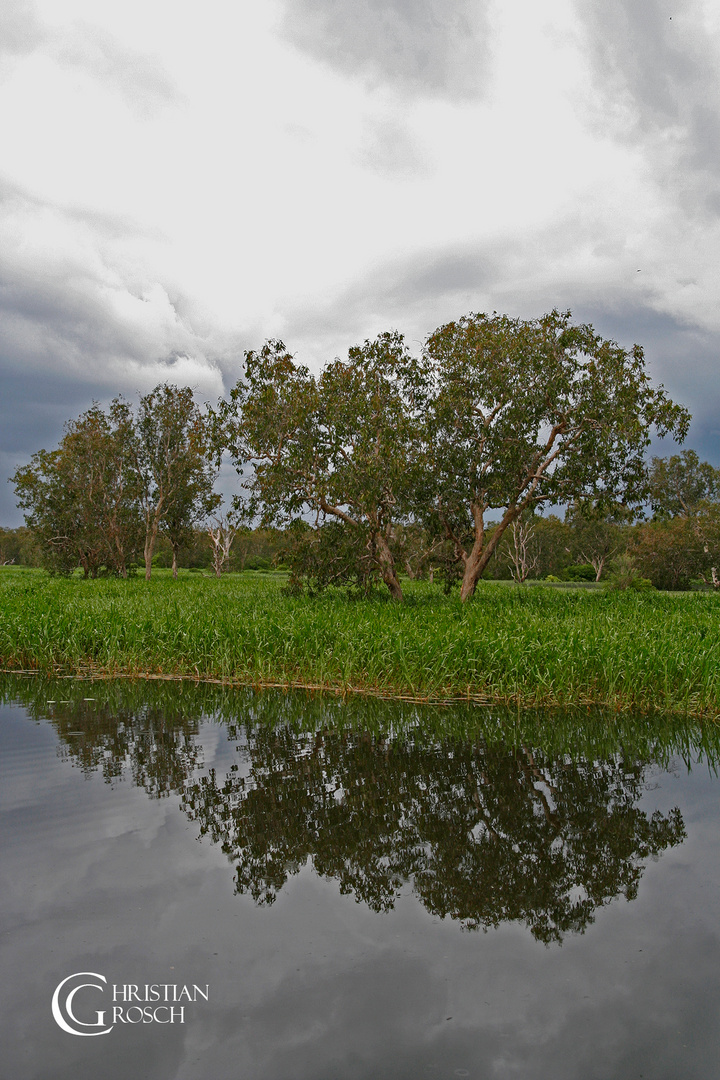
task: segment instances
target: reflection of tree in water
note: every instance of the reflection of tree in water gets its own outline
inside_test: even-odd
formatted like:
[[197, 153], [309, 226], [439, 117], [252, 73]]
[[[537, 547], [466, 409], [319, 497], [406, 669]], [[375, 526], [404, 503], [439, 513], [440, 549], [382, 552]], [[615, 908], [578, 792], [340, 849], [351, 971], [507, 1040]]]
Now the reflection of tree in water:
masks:
[[188, 786], [183, 800], [185, 810], [237, 865], [237, 891], [250, 893], [259, 903], [272, 903], [289, 876], [310, 858], [317, 874], [338, 879], [340, 888], [377, 911], [390, 910], [402, 885], [412, 879], [414, 891], [430, 912], [460, 920], [466, 928], [490, 927], [511, 919], [525, 923], [541, 942], [560, 941], [566, 932], [581, 932], [593, 920], [595, 910], [619, 894], [633, 900], [644, 868], [642, 860], [682, 841], [685, 832], [680, 812], [648, 815], [636, 805], [643, 791], [645, 765], [621, 760], [579, 763], [523, 748], [515, 750], [463, 742], [428, 747], [412, 741], [389, 740], [339, 731], [298, 736], [286, 728], [256, 729], [248, 734], [249, 776], [232, 772], [221, 782], [213, 772]]
[[189, 776], [202, 765], [203, 747], [196, 741], [198, 721], [184, 715], [169, 716], [164, 710], [148, 706], [139, 712], [111, 711], [105, 706], [91, 711], [75, 709], [69, 714], [57, 705], [54, 717], [56, 729], [62, 740], [60, 753], [86, 772], [100, 770], [108, 783], [121, 778], [127, 768], [130, 772], [133, 783], [142, 788], [152, 797], [159, 798], [182, 792]]
[[[669, 752], [691, 753], [687, 728], [662, 734], [660, 726], [632, 752], [613, 755], [603, 747], [595, 753], [566, 754], [557, 736], [562, 722], [573, 737], [583, 730], [577, 719], [557, 717], [515, 747], [485, 741], [450, 712], [423, 714], [414, 707], [353, 702], [162, 683], [99, 684], [12, 679], [0, 686], [0, 698], [22, 701], [35, 720], [50, 719], [60, 738], [60, 755], [87, 773], [100, 771], [110, 783], [127, 773], [154, 798], [178, 792], [185, 812], [235, 862], [237, 892], [251, 894], [258, 903], [272, 903], [288, 878], [310, 860], [318, 874], [338, 881], [340, 889], [379, 912], [391, 909], [401, 888], [408, 882], [429, 912], [457, 919], [466, 928], [492, 927], [509, 920], [526, 924], [536, 938], [549, 944], [592, 923], [596, 909], [620, 894], [633, 900], [647, 859], [682, 841], [686, 833], [679, 810], [649, 815], [638, 806], [650, 761], [666, 760]], [[226, 777], [201, 773], [203, 750], [196, 737], [201, 717], [221, 717], [241, 753]], [[710, 764], [717, 761], [716, 746], [708, 734], [703, 748]], [[438, 735], [438, 714], [447, 729], [457, 720], [453, 735]], [[364, 732], [342, 725], [342, 719], [368, 723]], [[538, 743], [554, 746], [551, 752], [529, 749]], [[383, 734], [391, 723], [398, 734], [390, 738]], [[627, 730], [636, 736], [642, 725], [634, 722]]]
[[122, 687], [65, 681], [38, 679], [16, 684], [16, 693], [33, 719], [49, 719], [60, 738], [58, 755], [88, 775], [99, 770], [107, 783], [119, 782], [128, 771], [134, 784], [156, 798], [182, 792], [193, 772], [202, 766], [203, 750], [197, 739], [201, 711], [199, 699], [177, 694], [177, 687], [154, 683], [149, 692], [146, 683], [139, 687], [126, 684]]

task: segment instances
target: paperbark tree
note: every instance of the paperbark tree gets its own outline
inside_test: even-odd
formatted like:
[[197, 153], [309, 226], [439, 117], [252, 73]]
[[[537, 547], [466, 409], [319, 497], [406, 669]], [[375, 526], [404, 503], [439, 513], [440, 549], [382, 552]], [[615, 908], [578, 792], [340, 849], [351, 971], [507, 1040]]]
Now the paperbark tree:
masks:
[[655, 520], [663, 523], [677, 518], [687, 523], [688, 529], [678, 528], [656, 532], [656, 537], [663, 536], [664, 543], [660, 544], [667, 556], [672, 548], [670, 536], [678, 538], [690, 530], [693, 535], [693, 540], [679, 541], [687, 556], [699, 545], [702, 551], [701, 564], [696, 570], [698, 578], [715, 589], [720, 589], [720, 574], [717, 569], [720, 562], [720, 471], [707, 462], [701, 462], [695, 450], [687, 450], [667, 458], [653, 457], [649, 472], [650, 494]]
[[159, 530], [164, 527], [179, 546], [180, 540], [190, 526], [207, 512], [216, 472], [212, 459], [207, 421], [199, 407], [194, 403], [192, 390], [165, 383], [157, 386], [147, 395], [140, 399], [133, 442], [135, 465], [141, 480], [139, 495], [145, 533], [144, 547], [145, 577], [150, 581], [153, 555]]
[[[621, 501], [624, 506], [641, 502], [648, 483], [644, 455], [652, 426], [662, 435], [672, 433], [682, 441], [690, 420], [687, 410], [669, 400], [662, 387], [653, 388], [644, 367], [643, 351], [637, 344], [628, 350], [597, 335], [590, 325], [572, 325], [570, 313], [555, 311], [530, 322], [501, 315], [472, 314], [440, 328], [427, 340], [425, 354], [436, 370], [437, 388], [426, 426], [427, 472], [434, 478], [434, 493], [426, 521], [452, 544], [462, 569], [461, 600], [472, 597], [477, 583], [507, 528], [527, 511], [544, 503], [589, 502], [599, 509]], [[486, 534], [486, 514], [500, 508], [503, 516], [489, 538]]]
[[540, 552], [536, 537], [537, 528], [536, 523], [527, 517], [514, 519], [506, 533], [505, 553], [506, 561], [510, 564], [513, 580], [520, 585], [527, 580], [532, 571], [536, 569], [540, 560]]
[[[384, 582], [394, 599], [403, 599], [392, 549], [394, 528], [407, 512], [419, 439], [419, 421], [427, 392], [421, 363], [411, 357], [400, 334], [387, 333], [350, 350], [347, 361], [337, 360], [326, 367], [318, 379], [293, 361], [282, 342], [269, 341], [259, 353], [246, 353], [246, 381], [234, 389], [226, 416], [230, 451], [240, 471], [249, 466], [250, 511], [260, 514], [265, 522], [284, 526], [311, 516], [318, 529], [326, 522], [336, 522], [348, 537], [344, 549], [356, 553], [346, 564], [347, 576], [353, 576], [363, 562]], [[301, 563], [296, 568], [300, 577], [305, 572]]]
[[70, 573], [79, 563], [86, 577], [95, 577], [103, 570], [127, 576], [127, 559], [137, 548], [140, 532], [137, 499], [139, 487], [132, 454], [132, 417], [127, 403], [116, 397], [106, 414], [96, 405], [67, 425], [59, 447], [50, 453], [42, 449], [34, 455], [29, 465], [17, 470], [12, 479], [26, 522], [40, 542], [45, 564], [52, 572]]

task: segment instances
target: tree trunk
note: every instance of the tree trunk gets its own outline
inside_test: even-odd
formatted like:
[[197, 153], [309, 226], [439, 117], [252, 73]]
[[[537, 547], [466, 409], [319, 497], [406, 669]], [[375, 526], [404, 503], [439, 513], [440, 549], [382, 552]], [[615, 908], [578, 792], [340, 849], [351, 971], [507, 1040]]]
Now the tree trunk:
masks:
[[177, 559], [177, 549], [175, 545], [172, 545], [172, 573], [173, 579], [177, 579], [178, 568]]
[[393, 599], [399, 601], [403, 601], [403, 594], [395, 569], [394, 560], [392, 554], [385, 538], [381, 533], [376, 536], [376, 544], [377, 556], [381, 571], [382, 579], [389, 589]]
[[461, 587], [460, 598], [462, 602], [474, 595], [477, 583], [487, 564], [492, 553], [483, 548], [483, 540], [475, 541], [466, 560]]
[[477, 583], [488, 564], [503, 534], [509, 525], [518, 517], [523, 506], [510, 509], [506, 512], [501, 521], [495, 529], [488, 543], [484, 546], [484, 531], [482, 513], [474, 511], [476, 538], [470, 553], [466, 558], [460, 596], [462, 603], [475, 594]]
[[145, 578], [148, 582], [151, 578], [152, 561], [158, 530], [158, 521], [157, 516], [154, 516], [151, 527], [146, 533], [146, 538], [144, 548]]

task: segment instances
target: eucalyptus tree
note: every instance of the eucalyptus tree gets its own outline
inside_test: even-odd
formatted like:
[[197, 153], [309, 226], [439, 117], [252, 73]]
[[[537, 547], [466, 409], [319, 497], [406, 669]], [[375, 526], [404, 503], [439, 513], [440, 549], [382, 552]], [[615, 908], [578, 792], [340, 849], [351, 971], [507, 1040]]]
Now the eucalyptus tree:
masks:
[[652, 458], [649, 473], [649, 483], [650, 499], [655, 516], [665, 520], [675, 517], [692, 518], [711, 505], [720, 504], [720, 470], [701, 460], [695, 450], [689, 449], [667, 458], [656, 456]]
[[172, 552], [172, 576], [177, 579], [179, 553], [181, 549], [193, 547], [196, 539], [196, 527], [208, 516], [215, 512], [221, 501], [221, 496], [213, 490], [214, 472], [208, 461], [205, 469], [197, 471], [177, 493], [171, 501], [161, 525], [161, 530], [170, 544]]
[[[693, 577], [718, 590], [720, 584], [720, 470], [701, 460], [693, 449], [667, 458], [653, 457], [649, 470], [650, 492], [654, 521], [640, 529], [637, 539], [638, 553], [642, 552], [643, 564], [654, 581], [673, 582], [673, 588], [681, 581], [686, 588]], [[657, 566], [652, 568], [654, 551]]]
[[[348, 359], [330, 362], [317, 378], [295, 361], [280, 341], [269, 341], [259, 352], [246, 353], [246, 379], [236, 386], [224, 414], [231, 452], [239, 471], [245, 470], [250, 512], [279, 527], [310, 520], [317, 532], [295, 529], [303, 539], [295, 565], [299, 576], [312, 576], [317, 561], [313, 547], [333, 537], [333, 547], [344, 551], [335, 580], [381, 577], [394, 599], [403, 599], [393, 552], [394, 531], [408, 513], [421, 442], [420, 423], [428, 395], [423, 362], [411, 356], [400, 333], [390, 332], [349, 350]], [[322, 585], [328, 582], [322, 574], [315, 577]]]
[[139, 478], [132, 453], [133, 421], [129, 406], [120, 398], [115, 398], [106, 413], [96, 403], [77, 419], [66, 423], [65, 433], [58, 447], [53, 451], [39, 450], [28, 465], [17, 469], [12, 479], [20, 507], [24, 510], [26, 523], [38, 539], [44, 564], [53, 572], [68, 573], [80, 564], [86, 577], [96, 577], [103, 569], [126, 577], [128, 560], [137, 548], [140, 536], [138, 508]]
[[[648, 487], [644, 456], [653, 426], [661, 436], [670, 432], [681, 441], [691, 420], [687, 410], [671, 401], [662, 387], [651, 386], [640, 345], [627, 349], [600, 337], [590, 325], [573, 325], [570, 313], [555, 310], [535, 320], [513, 319], [506, 315], [470, 314], [435, 331], [426, 342], [425, 356], [434, 369], [436, 388], [425, 426], [427, 476], [433, 479], [423, 514], [429, 528], [446, 539], [454, 563], [462, 576], [461, 599], [468, 600], [506, 530], [525, 513], [544, 503], [586, 503], [600, 510], [620, 502], [625, 506], [641, 503]], [[489, 536], [486, 531], [487, 514], [500, 509], [500, 521]]]
[[212, 490], [216, 474], [212, 453], [207, 418], [193, 400], [193, 390], [165, 383], [157, 386], [140, 400], [135, 421], [132, 443], [135, 467], [140, 480], [138, 497], [144, 526], [144, 548], [145, 576], [148, 581], [151, 577], [152, 559], [159, 531], [163, 528], [167, 531], [173, 547], [174, 563], [176, 567], [176, 550], [194, 523], [218, 504]]
[[611, 509], [606, 506], [602, 512], [594, 512], [592, 507], [583, 507], [575, 503], [567, 508], [564, 521], [568, 527], [569, 550], [574, 562], [592, 565], [598, 582], [611, 560], [623, 552], [630, 541], [633, 513], [620, 506]]

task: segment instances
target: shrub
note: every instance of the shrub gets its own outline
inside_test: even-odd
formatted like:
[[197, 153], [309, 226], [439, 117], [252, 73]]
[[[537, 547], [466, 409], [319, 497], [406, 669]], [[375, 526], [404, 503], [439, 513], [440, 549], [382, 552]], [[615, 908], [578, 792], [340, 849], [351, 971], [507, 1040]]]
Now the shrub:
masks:
[[576, 564], [567, 567], [563, 573], [563, 577], [565, 581], [579, 582], [583, 581], [592, 582], [596, 581], [596, 570], [590, 563]]
[[649, 591], [655, 588], [650, 580], [642, 577], [631, 555], [625, 552], [616, 558], [611, 566], [607, 584], [609, 589], [616, 590], [623, 590], [630, 589], [636, 591]]

